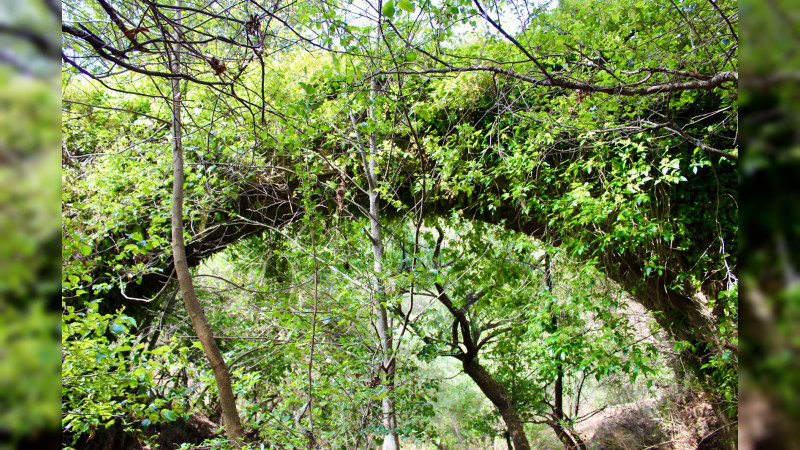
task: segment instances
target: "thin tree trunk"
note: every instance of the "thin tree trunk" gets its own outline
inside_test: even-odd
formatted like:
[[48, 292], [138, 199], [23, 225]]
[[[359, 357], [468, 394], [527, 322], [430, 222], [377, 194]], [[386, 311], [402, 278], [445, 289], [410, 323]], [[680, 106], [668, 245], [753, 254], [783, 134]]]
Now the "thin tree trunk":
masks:
[[[550, 423], [551, 428], [553, 429], [566, 450], [586, 450], [586, 445], [582, 440], [574, 431], [570, 429], [566, 421], [567, 417], [564, 413], [563, 402], [563, 385], [564, 371], [562, 361], [556, 361], [557, 372], [554, 389], [554, 397], [553, 412], [556, 420]], [[553, 287], [550, 255], [548, 251], [545, 256], [545, 281], [548, 292], [553, 296]], [[551, 333], [555, 333], [558, 329], [559, 323], [559, 315], [556, 311], [551, 311]]]
[[[185, 305], [195, 331], [213, 371], [217, 385], [224, 423], [226, 428], [226, 434], [237, 446], [243, 436], [244, 432], [238, 413], [232, 388], [229, 370], [214, 339], [213, 332], [207, 320], [194, 288], [191, 273], [188, 265], [184, 241], [183, 208], [184, 163], [183, 158], [181, 114], [181, 97], [180, 82], [178, 78], [172, 78], [173, 136], [173, 202], [171, 215], [172, 223], [172, 249], [175, 269]], [[174, 73], [180, 73], [180, 37], [177, 29], [170, 70]], [[180, 10], [177, 10], [177, 23], [180, 23]]]
[[[563, 406], [563, 367], [561, 362], [557, 359], [556, 364], [556, 369], [557, 373], [554, 388], [554, 398], [553, 411], [556, 423], [552, 426], [558, 437], [566, 445], [570, 440], [561, 424], [564, 419]], [[551, 305], [555, 302], [553, 288], [550, 253], [549, 252], [545, 254], [545, 282], [548, 293], [551, 297]], [[551, 316], [550, 333], [556, 333], [558, 329], [558, 313], [552, 310], [551, 306]]]
[[[369, 136], [369, 154], [368, 156], [359, 139], [360, 150], [368, 184], [370, 232], [374, 258], [373, 269], [377, 280], [374, 292], [375, 311], [377, 322], [376, 326], [381, 347], [382, 353], [381, 371], [385, 372], [384, 385], [388, 391], [382, 401], [383, 425], [388, 431], [383, 444], [383, 450], [399, 450], [399, 437], [396, 430], [397, 426], [394, 397], [393, 393], [394, 389], [395, 365], [392, 355], [393, 345], [387, 310], [384, 302], [385, 285], [383, 281], [383, 259], [384, 249], [382, 239], [382, 226], [380, 220], [380, 202], [376, 177], [377, 137], [373, 131]], [[374, 78], [371, 83], [371, 105], [368, 111], [370, 119], [374, 119], [374, 102], [377, 89], [377, 84]], [[358, 125], [351, 114], [354, 130], [358, 133]]]
[[317, 256], [315, 230], [312, 230], [311, 234], [312, 252], [314, 263], [314, 299], [312, 321], [312, 327], [310, 347], [308, 369], [308, 432], [306, 435], [309, 441], [308, 448], [312, 450], [318, 448], [313, 432], [313, 368], [316, 333], [316, 327], [318, 311], [319, 289], [319, 270]]

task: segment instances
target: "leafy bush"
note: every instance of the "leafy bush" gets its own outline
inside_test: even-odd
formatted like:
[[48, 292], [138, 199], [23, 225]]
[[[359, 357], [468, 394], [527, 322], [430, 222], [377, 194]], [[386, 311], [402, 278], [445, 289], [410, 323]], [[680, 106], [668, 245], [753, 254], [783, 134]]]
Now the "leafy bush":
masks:
[[100, 302], [95, 301], [88, 304], [86, 308], [78, 311], [72, 306], [66, 307], [62, 319], [62, 428], [65, 435], [71, 436], [73, 446], [82, 435], [93, 437], [98, 429], [102, 430], [120, 424], [125, 431], [139, 430], [160, 422], [172, 422], [181, 417], [188, 419], [181, 397], [182, 390], [178, 388], [165, 390], [160, 395], [154, 389], [154, 379], [161, 374], [178, 371], [183, 362], [181, 356], [188, 349], [182, 348], [173, 354], [174, 347], [164, 346], [152, 350], [138, 340], [132, 331], [137, 325], [135, 320], [119, 311], [116, 315], [98, 313]]

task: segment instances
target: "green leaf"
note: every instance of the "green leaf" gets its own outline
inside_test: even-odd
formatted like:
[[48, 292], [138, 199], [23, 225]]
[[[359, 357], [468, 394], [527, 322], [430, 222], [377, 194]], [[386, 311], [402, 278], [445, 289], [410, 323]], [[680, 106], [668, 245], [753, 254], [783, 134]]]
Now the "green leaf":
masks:
[[125, 332], [125, 328], [123, 325], [116, 323], [112, 323], [110, 326], [110, 330], [115, 334], [121, 334]]
[[161, 355], [170, 351], [170, 347], [168, 345], [164, 345], [151, 351], [150, 353], [154, 355]]
[[161, 414], [165, 419], [169, 421], [173, 421], [177, 420], [177, 416], [173, 411], [169, 410], [162, 410]]
[[388, 18], [390, 19], [394, 17], [395, 12], [395, 8], [393, 0], [389, 0], [383, 7], [382, 10], [382, 14]]
[[411, 1], [407, 0], [400, 0], [397, 5], [399, 8], [412, 14], [415, 10], [415, 6]]
[[135, 255], [140, 253], [140, 250], [138, 246], [133, 244], [126, 244], [124, 248], [125, 251], [129, 251], [133, 254]]
[[304, 82], [298, 82], [298, 83], [301, 87], [308, 95], [312, 95], [316, 93], [316, 89], [314, 86]]
[[405, 61], [410, 62], [415, 61], [417, 58], [417, 53], [412, 51], [413, 52], [406, 53], [404, 57]]

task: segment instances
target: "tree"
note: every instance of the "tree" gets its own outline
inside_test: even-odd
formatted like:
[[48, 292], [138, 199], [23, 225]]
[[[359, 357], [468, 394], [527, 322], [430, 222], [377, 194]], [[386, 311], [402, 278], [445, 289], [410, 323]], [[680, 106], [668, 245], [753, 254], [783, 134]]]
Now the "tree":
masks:
[[[556, 291], [549, 248], [524, 237], [512, 238], [508, 233], [489, 226], [473, 226], [455, 223], [445, 246], [445, 233], [437, 226], [437, 234], [425, 280], [420, 280], [420, 296], [427, 296], [444, 306], [446, 317], [441, 319], [432, 314], [418, 311], [411, 327], [425, 344], [420, 352], [425, 358], [438, 354], [459, 360], [464, 370], [497, 409], [507, 428], [509, 439], [515, 448], [531, 448], [523, 426], [527, 423], [542, 423], [550, 426], [566, 448], [586, 448], [586, 444], [574, 429], [574, 425], [598, 412], [581, 410], [582, 391], [588, 377], [596, 377], [598, 381], [617, 373], [624, 373], [635, 379], [638, 374], [652, 373], [651, 360], [655, 351], [646, 339], [635, 336], [628, 319], [621, 312], [622, 302], [611, 293], [618, 288], [605, 282], [590, 268], [573, 267], [574, 274], [565, 268]], [[565, 403], [567, 380], [573, 380], [572, 404]], [[411, 314], [398, 311], [398, 315], [407, 317]], [[431, 292], [423, 288], [431, 284]], [[568, 260], [560, 263], [568, 267]]]
[[[387, 435], [383, 445], [384, 450], [395, 450], [399, 448], [399, 438], [396, 430], [397, 422], [393, 394], [396, 361], [393, 355], [392, 330], [390, 326], [390, 321], [385, 304], [387, 300], [385, 296], [386, 286], [384, 279], [384, 252], [378, 184], [376, 177], [376, 161], [378, 149], [377, 137], [375, 131], [369, 132], [367, 145], [363, 142], [359, 129], [360, 125], [351, 111], [350, 116], [358, 150], [362, 159], [364, 172], [368, 186], [370, 231], [369, 238], [371, 242], [374, 262], [373, 267], [376, 279], [374, 288], [371, 295], [375, 308], [378, 336], [380, 340], [382, 355], [380, 366], [381, 371], [385, 372], [385, 381], [388, 391], [382, 400], [384, 420], [384, 425], [387, 431]], [[373, 79], [370, 86], [368, 115], [367, 119], [375, 124], [375, 105], [377, 90], [377, 81]]]
[[[184, 170], [181, 113], [181, 97], [180, 80], [176, 75], [171, 78], [172, 88], [172, 110], [173, 180], [172, 213], [172, 252], [175, 270], [185, 306], [215, 377], [227, 435], [238, 446], [244, 432], [237, 409], [235, 397], [232, 390], [230, 373], [217, 345], [211, 328], [195, 291], [186, 256], [183, 232]], [[173, 75], [181, 74], [180, 61], [181, 50], [178, 30], [173, 37], [175, 43], [171, 52], [170, 70]], [[181, 24], [181, 12], [178, 8], [176, 23]]]
[[[723, 161], [714, 162], [715, 170], [731, 171], [723, 160], [735, 161], [735, 155], [722, 151], [691, 136], [684, 125], [674, 122], [679, 119], [688, 123], [705, 113], [728, 114], [718, 134], [709, 138], [728, 144], [727, 130], [732, 130], [735, 108], [726, 107], [726, 84], [736, 81], [736, 71], [713, 71], [722, 66], [735, 68], [735, 22], [726, 14], [727, 6], [705, 4], [686, 9], [652, 3], [640, 5], [615, 4], [608, 19], [590, 21], [582, 28], [573, 32], [565, 32], [560, 24], [568, 14], [588, 15], [594, 12], [598, 5], [565, 4], [550, 13], [534, 12], [529, 16], [535, 19], [528, 28], [523, 28], [519, 39], [512, 36], [477, 3], [473, 12], [462, 5], [449, 12], [426, 6], [418, 11], [446, 28], [460, 19], [469, 20], [480, 14], [507, 42], [486, 38], [496, 54], [492, 58], [518, 54], [528, 61], [519, 67], [531, 67], [531, 74], [507, 73], [488, 66], [461, 66], [455, 63], [462, 55], [445, 52], [439, 57], [429, 47], [440, 48], [447, 36], [439, 36], [427, 47], [411, 38], [425, 42], [432, 30], [421, 27], [420, 22], [408, 23], [405, 18], [409, 12], [401, 8], [399, 13], [390, 1], [385, 8], [374, 8], [371, 13], [383, 35], [389, 49], [391, 64], [395, 69], [374, 71], [366, 76], [377, 76], [384, 72], [395, 77], [402, 75], [434, 76], [441, 73], [484, 72], [503, 76], [506, 83], [515, 80], [533, 84], [529, 95], [504, 97], [511, 101], [499, 103], [506, 111], [531, 114], [534, 121], [547, 120], [554, 108], [530, 107], [541, 103], [530, 94], [552, 92], [541, 98], [564, 104], [573, 103], [573, 112], [580, 112], [577, 120], [557, 120], [557, 124], [563, 123], [565, 134], [559, 138], [563, 142], [583, 139], [601, 146], [608, 145], [603, 135], [618, 132], [634, 138], [627, 146], [647, 146], [664, 141], [678, 149], [683, 141], [710, 155], [722, 155]], [[577, 245], [586, 245], [590, 253], [597, 253], [615, 279], [629, 289], [637, 291], [641, 302], [651, 310], [665, 312], [662, 324], [679, 338], [697, 342], [701, 346], [707, 346], [714, 326], [712, 317], [703, 303], [708, 299], [716, 297], [724, 280], [698, 278], [704, 281], [686, 283], [683, 274], [698, 266], [694, 261], [711, 242], [691, 243], [693, 255], [682, 260], [669, 255], [668, 246], [655, 242], [647, 243], [659, 258], [645, 257], [647, 253], [625, 255], [627, 251], [597, 246], [598, 233], [583, 233], [586, 242]], [[552, 192], [554, 198], [537, 199], [539, 203], [561, 206], [555, 210], [543, 208], [540, 215], [530, 208], [524, 208], [525, 221], [515, 226], [520, 230], [543, 236], [559, 241], [574, 241], [575, 230], [551, 226], [549, 214], [572, 214], [555, 200], [571, 191], [558, 189]], [[351, 11], [342, 8], [337, 17], [335, 10], [332, 18], [325, 18], [339, 34], [346, 51], [372, 58], [376, 57], [366, 52], [363, 41], [370, 27], [363, 30], [345, 25]], [[599, 47], [589, 47], [585, 42], [589, 40], [600, 43], [609, 42], [609, 37], [602, 34], [607, 21], [624, 34], [621, 47], [610, 56]], [[563, 88], [586, 92], [631, 94], [643, 99], [635, 102], [624, 101], [620, 106], [610, 104], [601, 98], [586, 94], [564, 95]], [[663, 53], [663, 67], [636, 67], [638, 61], [648, 60], [648, 54], [663, 46], [676, 51]], [[543, 59], [532, 54], [537, 42], [549, 41], [557, 42], [556, 55]], [[659, 30], [686, 23], [690, 25], [692, 36], [675, 39], [671, 33], [657, 34]], [[484, 214], [485, 220], [496, 221], [515, 214], [514, 202], [520, 200], [508, 197], [502, 214]], [[617, 126], [600, 123], [605, 119], [589, 113], [593, 108], [612, 114], [617, 113], [621, 120]], [[513, 179], [523, 175], [517, 170], [507, 171], [502, 163], [494, 169], [495, 175]], [[681, 158], [669, 157], [664, 166], [657, 168], [672, 174], [681, 164]], [[426, 58], [400, 59], [392, 45], [401, 45], [405, 54], [422, 54]], [[410, 71], [396, 69], [429, 63], [446, 67]], [[610, 142], [615, 151], [627, 151], [625, 139], [612, 138]], [[540, 143], [546, 146], [555, 134], [542, 132], [532, 134], [540, 136]], [[680, 56], [684, 45], [694, 45], [695, 49], [688, 60]], [[593, 170], [585, 163], [571, 161], [571, 170]], [[314, 43], [313, 38], [304, 36], [297, 29], [289, 27], [288, 32], [298, 34], [304, 42]], [[691, 106], [698, 103], [709, 103], [697, 117]], [[705, 164], [706, 159], [693, 157], [682, 164]], [[332, 44], [320, 46], [326, 51], [339, 52], [338, 48]], [[710, 50], [716, 45], [728, 50], [718, 54]], [[655, 266], [662, 266], [662, 275], [653, 277]], [[670, 324], [684, 320], [689, 326], [674, 327]], [[225, 23], [244, 25], [241, 20], [226, 19]], [[733, 244], [729, 235], [723, 238], [728, 248]], [[646, 175], [637, 180], [640, 185], [648, 182]], [[92, 38], [78, 36], [91, 46]], [[652, 122], [659, 117], [667, 118], [667, 122]], [[607, 236], [614, 230], [606, 228], [601, 233]], [[725, 277], [735, 276], [735, 271], [726, 271]], [[451, 174], [452, 182], [458, 182], [456, 172]], [[233, 79], [229, 83], [243, 82], [242, 77]], [[647, 85], [628, 89], [627, 84]], [[530, 45], [526, 46], [521, 43], [522, 36]], [[487, 138], [496, 131], [491, 126]], [[620, 208], [616, 199], [611, 207]], [[693, 70], [678, 70], [691, 65]], [[417, 11], [412, 4], [405, 9]], [[575, 83], [567, 78], [585, 80]], [[275, 15], [264, 11], [265, 18]], [[491, 170], [494, 163], [483, 166]], [[668, 234], [681, 230], [664, 230]], [[656, 156], [648, 165], [659, 161]], [[647, 233], [637, 231], [644, 239]], [[668, 100], [665, 109], [661, 100]], [[595, 169], [600, 173], [601, 162]], [[489, 161], [475, 161], [483, 165]], [[400, 87], [400, 78], [394, 78]], [[682, 175], [676, 175], [676, 184]], [[727, 265], [734, 270], [732, 261]], [[625, 194], [624, 190], [613, 195]], [[316, 36], [327, 42], [324, 36]], [[266, 107], [261, 104], [262, 114]], [[635, 137], [647, 135], [646, 139]], [[254, 122], [256, 131], [260, 127]]]

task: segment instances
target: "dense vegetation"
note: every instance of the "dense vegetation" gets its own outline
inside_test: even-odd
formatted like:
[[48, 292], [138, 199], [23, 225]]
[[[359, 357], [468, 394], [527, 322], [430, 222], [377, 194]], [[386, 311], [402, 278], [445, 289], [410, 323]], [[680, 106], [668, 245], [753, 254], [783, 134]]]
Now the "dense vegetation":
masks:
[[[514, 449], [593, 446], [579, 425], [605, 406], [653, 398], [679, 403], [690, 391], [713, 408], [714, 425], [694, 443], [722, 447], [735, 430], [738, 398], [738, 5], [727, 1], [563, 1], [553, 4], [409, 1], [261, 3], [242, 1], [160, 3], [98, 0], [64, 3], [62, 197], [62, 422], [65, 447], [197, 444], [205, 437], [212, 446], [355, 448], [424, 444], [450, 448], [485, 445], [496, 436]], [[672, 439], [656, 429], [631, 445], [647, 447]]]

